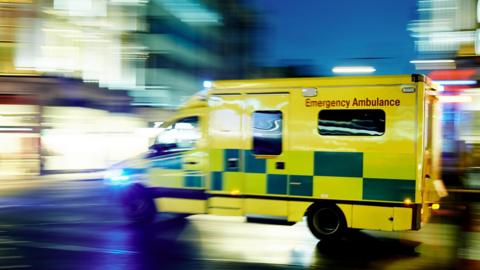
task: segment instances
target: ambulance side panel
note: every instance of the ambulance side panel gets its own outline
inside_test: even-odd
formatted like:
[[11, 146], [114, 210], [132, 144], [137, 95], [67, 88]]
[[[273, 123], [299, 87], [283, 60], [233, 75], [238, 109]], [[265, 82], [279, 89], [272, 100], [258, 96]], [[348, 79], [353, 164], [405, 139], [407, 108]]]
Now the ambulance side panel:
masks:
[[[209, 196], [207, 207], [210, 214], [259, 216], [283, 218], [289, 221], [301, 221], [308, 208], [314, 203], [330, 201], [338, 206], [344, 214], [348, 227], [391, 231], [416, 228], [417, 218], [422, 200], [419, 188], [422, 178], [418, 168], [423, 163], [419, 158], [419, 143], [421, 143], [423, 118], [418, 116], [423, 107], [418, 104], [420, 88], [414, 82], [397, 84], [376, 85], [372, 78], [372, 85], [342, 85], [327, 87], [319, 85], [305, 85], [318, 90], [315, 97], [304, 97], [300, 87], [278, 87], [274, 89], [242, 89], [225, 91], [217, 90], [210, 96], [208, 117], [209, 161], [206, 186]], [[378, 121], [384, 121], [385, 129], [381, 134], [356, 136], [328, 134], [321, 134], [319, 120], [321, 111], [328, 111], [333, 116], [346, 110], [369, 114], [374, 109]], [[252, 116], [255, 111], [282, 111], [282, 152], [277, 155], [263, 156], [252, 153]], [[404, 88], [415, 88], [415, 91], [403, 91]]]
[[[350, 227], [367, 229], [390, 230], [411, 229], [413, 221], [413, 208], [398, 209], [393, 206], [402, 205], [405, 201], [413, 203], [422, 200], [416, 190], [417, 182], [417, 114], [417, 92], [405, 93], [401, 90], [406, 87], [415, 87], [413, 83], [409, 85], [384, 85], [329, 87], [314, 86], [318, 92], [317, 97], [303, 97], [300, 89], [291, 93], [292, 115], [296, 116], [289, 124], [289, 150], [286, 165], [289, 169], [290, 181], [302, 182], [289, 187], [291, 197], [309, 197], [315, 199], [339, 201], [351, 201], [351, 203], [336, 203], [344, 213]], [[344, 110], [382, 110], [385, 114], [385, 133], [379, 136], [321, 135], [319, 129], [319, 113], [323, 110], [336, 110], [340, 113]], [[393, 100], [386, 106], [378, 106], [378, 100]], [[289, 217], [299, 217], [298, 213], [289, 213]], [[291, 212], [302, 210], [297, 207], [292, 207]], [[299, 177], [304, 181], [294, 180]], [[367, 99], [374, 102], [363, 102]]]

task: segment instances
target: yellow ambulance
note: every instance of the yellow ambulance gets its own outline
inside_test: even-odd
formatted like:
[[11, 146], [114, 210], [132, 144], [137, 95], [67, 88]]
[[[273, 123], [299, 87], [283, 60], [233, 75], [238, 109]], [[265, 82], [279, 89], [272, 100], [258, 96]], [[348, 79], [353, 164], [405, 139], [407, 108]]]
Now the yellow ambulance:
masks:
[[122, 192], [122, 200], [128, 217], [134, 222], [151, 222], [157, 211], [190, 214], [205, 214], [243, 216], [252, 221], [259, 220], [290, 224], [306, 219], [309, 228], [318, 239], [333, 239], [341, 236], [350, 229], [364, 229], [389, 231], [418, 230], [428, 217], [432, 204], [444, 195], [440, 178], [440, 114], [436, 88], [427, 77], [420, 75], [271, 79], [216, 81], [211, 88], [194, 96], [179, 109], [177, 114], [163, 125], [164, 129], [144, 156], [117, 164], [109, 170], [106, 180]]

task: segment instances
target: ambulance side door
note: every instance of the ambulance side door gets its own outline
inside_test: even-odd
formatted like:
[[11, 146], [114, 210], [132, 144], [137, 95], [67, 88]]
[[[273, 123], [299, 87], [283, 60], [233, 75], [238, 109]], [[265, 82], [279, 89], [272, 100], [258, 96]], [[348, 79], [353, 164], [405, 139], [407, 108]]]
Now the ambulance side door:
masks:
[[[243, 156], [244, 160], [245, 181], [244, 192], [247, 196], [245, 204], [245, 215], [253, 215], [283, 217], [287, 217], [287, 198], [289, 191], [286, 157], [286, 153], [288, 148], [287, 138], [288, 106], [290, 97], [288, 92], [280, 92], [278, 93], [256, 93], [246, 94], [245, 99], [245, 130], [249, 145]], [[272, 200], [268, 197], [284, 197], [286, 200]]]
[[180, 116], [169, 125], [158, 137], [154, 145], [150, 148], [152, 153], [149, 157], [150, 163], [148, 175], [150, 185], [158, 191], [158, 198], [157, 206], [159, 211], [168, 212], [191, 213], [204, 213], [206, 209], [204, 196], [205, 192], [205, 168], [208, 157], [205, 148], [205, 137], [202, 131], [203, 128], [201, 115], [185, 115]]

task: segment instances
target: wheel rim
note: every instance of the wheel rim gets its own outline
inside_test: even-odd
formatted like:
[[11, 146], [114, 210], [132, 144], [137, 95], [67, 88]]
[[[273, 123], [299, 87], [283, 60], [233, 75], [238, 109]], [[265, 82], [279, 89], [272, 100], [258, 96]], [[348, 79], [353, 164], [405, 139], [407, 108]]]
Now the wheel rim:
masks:
[[313, 224], [316, 230], [321, 233], [325, 235], [330, 235], [335, 233], [339, 229], [340, 225], [340, 218], [338, 214], [333, 210], [328, 208], [323, 208], [318, 210], [317, 211], [313, 218]]

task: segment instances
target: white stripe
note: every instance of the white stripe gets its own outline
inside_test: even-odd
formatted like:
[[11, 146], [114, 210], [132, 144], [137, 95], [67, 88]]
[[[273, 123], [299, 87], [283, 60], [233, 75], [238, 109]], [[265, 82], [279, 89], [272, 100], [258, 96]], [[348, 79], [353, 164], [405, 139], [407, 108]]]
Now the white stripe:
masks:
[[23, 241], [7, 240], [0, 240], [0, 244], [17, 244], [28, 243], [28, 241]]
[[21, 256], [0, 256], [0, 260], [5, 259], [5, 260], [9, 259], [13, 259], [24, 258]]
[[34, 129], [30, 128], [0, 128], [0, 131], [31, 131]]
[[28, 244], [23, 246], [48, 249], [61, 250], [75, 251], [84, 252], [95, 252], [111, 254], [135, 254], [139, 252], [119, 249], [112, 249], [100, 248], [84, 246], [74, 245], [63, 244], [47, 243], [35, 242], [31, 242]]

